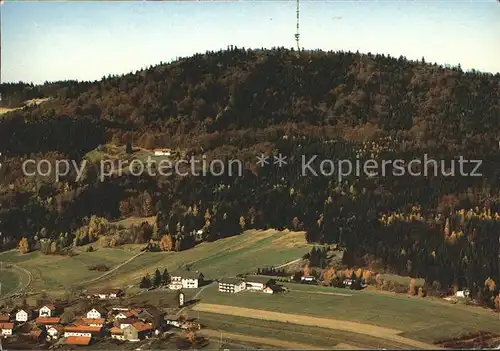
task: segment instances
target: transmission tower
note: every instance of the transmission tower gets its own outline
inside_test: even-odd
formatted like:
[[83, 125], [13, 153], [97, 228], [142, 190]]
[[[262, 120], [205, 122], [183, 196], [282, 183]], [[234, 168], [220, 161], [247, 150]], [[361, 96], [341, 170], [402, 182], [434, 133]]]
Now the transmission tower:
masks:
[[300, 36], [299, 29], [299, 0], [297, 0], [296, 3], [296, 31], [295, 38], [297, 45], [297, 51], [300, 52], [300, 47], [299, 40]]

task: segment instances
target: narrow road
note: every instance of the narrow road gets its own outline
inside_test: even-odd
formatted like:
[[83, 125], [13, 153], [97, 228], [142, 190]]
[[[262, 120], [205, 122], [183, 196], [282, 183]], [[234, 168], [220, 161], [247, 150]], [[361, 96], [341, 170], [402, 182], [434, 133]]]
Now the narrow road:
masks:
[[295, 260], [294, 260], [278, 266], [275, 267], [273, 267], [277, 269], [285, 267], [293, 264], [298, 262], [302, 260], [302, 258], [300, 258]]
[[142, 251], [137, 254], [133, 256], [127, 260], [114, 267], [100, 276], [97, 277], [92, 279], [85, 282], [86, 285], [93, 283], [104, 278], [115, 271], [134, 260], [135, 259], [146, 252], [147, 251]]

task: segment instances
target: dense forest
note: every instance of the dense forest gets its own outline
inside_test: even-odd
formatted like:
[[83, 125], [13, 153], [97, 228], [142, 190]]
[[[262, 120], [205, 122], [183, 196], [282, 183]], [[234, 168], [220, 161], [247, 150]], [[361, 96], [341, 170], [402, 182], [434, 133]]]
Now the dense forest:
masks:
[[[17, 107], [30, 98], [51, 98], [38, 106], [26, 106], [0, 116], [0, 147], [2, 151], [0, 228], [2, 249], [15, 247], [23, 237], [23, 249], [44, 247], [51, 252], [101, 239], [112, 245], [156, 239], [162, 248], [188, 249], [201, 240], [211, 241], [238, 234], [248, 228], [284, 228], [305, 230], [309, 242], [337, 243], [344, 247], [353, 263], [360, 264], [372, 257], [380, 258], [388, 269], [446, 287], [468, 288], [489, 305], [499, 289], [490, 280], [500, 282], [500, 172], [500, 75], [469, 71], [384, 55], [315, 51], [298, 53], [286, 49], [256, 50], [235, 49], [199, 54], [122, 76], [111, 76], [95, 82], [56, 82], [37, 86], [22, 83], [0, 85], [3, 106]], [[131, 145], [147, 149], [166, 147], [182, 151], [183, 157], [202, 155], [223, 160], [241, 159], [245, 167], [242, 176], [162, 177], [124, 175], [98, 179], [98, 164], [91, 162], [82, 179], [76, 180], [74, 171], [55, 183], [50, 177], [24, 177], [20, 168], [24, 159], [73, 159], [79, 162], [89, 152], [106, 144]], [[352, 174], [339, 180], [337, 171], [328, 176], [301, 175], [301, 157], [335, 160], [421, 160], [423, 156], [448, 162], [429, 176]], [[479, 177], [442, 174], [457, 158], [482, 161]], [[155, 230], [146, 224], [127, 232], [108, 223], [129, 216], [156, 216]], [[255, 156], [261, 153], [286, 155], [289, 162], [285, 167], [257, 167]]]

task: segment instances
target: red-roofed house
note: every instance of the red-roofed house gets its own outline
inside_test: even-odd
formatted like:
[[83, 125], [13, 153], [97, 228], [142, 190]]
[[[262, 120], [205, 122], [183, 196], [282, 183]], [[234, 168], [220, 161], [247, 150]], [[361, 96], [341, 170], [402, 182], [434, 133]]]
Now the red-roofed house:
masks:
[[129, 341], [139, 341], [143, 339], [147, 338], [151, 335], [152, 329], [152, 325], [148, 323], [137, 322], [131, 325], [130, 325], [123, 329], [124, 340], [125, 339]]
[[110, 332], [111, 338], [120, 340], [124, 340], [124, 335], [123, 330], [117, 327], [114, 327], [110, 329]]
[[6, 337], [8, 336], [12, 336], [14, 327], [14, 323], [0, 323], [0, 332], [2, 336]]
[[89, 345], [91, 341], [91, 337], [79, 336], [70, 336], [66, 338], [66, 344], [70, 345], [74, 345], [87, 346]]
[[101, 327], [79, 326], [68, 326], [64, 328], [64, 337], [75, 336], [80, 336], [89, 337], [96, 336], [100, 335], [102, 331]]
[[59, 317], [40, 317], [36, 319], [36, 323], [38, 324], [45, 325], [52, 325], [59, 324], [61, 320]]
[[44, 306], [39, 309], [39, 317], [54, 317], [56, 314], [56, 308], [54, 305], [50, 304]]

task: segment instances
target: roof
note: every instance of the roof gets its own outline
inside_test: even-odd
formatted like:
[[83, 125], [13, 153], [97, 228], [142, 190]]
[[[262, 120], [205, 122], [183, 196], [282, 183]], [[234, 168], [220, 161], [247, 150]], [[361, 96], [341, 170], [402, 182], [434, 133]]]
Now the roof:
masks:
[[14, 327], [14, 323], [0, 323], [0, 329], [13, 329]]
[[66, 344], [73, 345], [82, 345], [86, 346], [90, 344], [91, 337], [75, 336], [70, 336], [66, 338]]
[[105, 320], [104, 318], [81, 318], [81, 322], [82, 322], [87, 325], [92, 324], [104, 324]]
[[139, 332], [150, 330], [152, 329], [152, 325], [150, 324], [139, 322], [137, 322], [131, 325]]
[[250, 275], [245, 278], [246, 282], [250, 282], [250, 283], [254, 282], [256, 283], [267, 284], [271, 279], [271, 278], [263, 276], [254, 275]]
[[121, 311], [121, 312], [117, 314], [117, 316], [121, 314], [122, 315], [123, 315], [127, 318], [133, 317], [138, 315], [137, 311], [133, 310], [128, 310], [130, 311]]
[[49, 329], [54, 329], [59, 333], [60, 333], [64, 331], [64, 327], [61, 325], [53, 325], [48, 328], [47, 327], [47, 331]]
[[19, 308], [21, 309], [17, 309], [15, 312], [16, 314], [22, 311], [28, 314], [30, 314], [34, 311], [32, 309], [24, 308]]
[[51, 310], [55, 310], [57, 308], [52, 304], [48, 304], [43, 306], [40, 308], [44, 308], [46, 307]]
[[100, 327], [82, 326], [68, 326], [63, 329], [67, 332], [90, 332], [97, 333], [101, 331], [103, 329]]
[[117, 327], [114, 327], [110, 329], [110, 333], [113, 334], [123, 334], [123, 330]]
[[193, 271], [183, 270], [178, 270], [171, 273], [171, 277], [180, 277], [186, 279], [199, 279], [201, 274], [203, 273]]
[[224, 278], [220, 279], [219, 283], [226, 284], [231, 284], [235, 285], [240, 284], [244, 281], [243, 280], [239, 278]]
[[30, 331], [30, 336], [35, 337], [40, 337], [40, 336], [42, 332], [41, 330], [33, 330], [35, 331]]
[[108, 313], [108, 309], [104, 307], [100, 306], [95, 306], [93, 307], [87, 311], [90, 312], [93, 310], [95, 310], [101, 314], [101, 315], [106, 314]]
[[10, 316], [8, 315], [0, 315], [0, 322], [8, 322], [10, 320]]
[[176, 321], [178, 320], [180, 316], [178, 316], [174, 314], [170, 314], [166, 316], [165, 319], [169, 320]]
[[125, 318], [120, 320], [120, 324], [132, 324], [138, 321], [134, 318]]
[[41, 324], [59, 324], [60, 322], [60, 318], [58, 317], [40, 317], [36, 319], [36, 323]]

